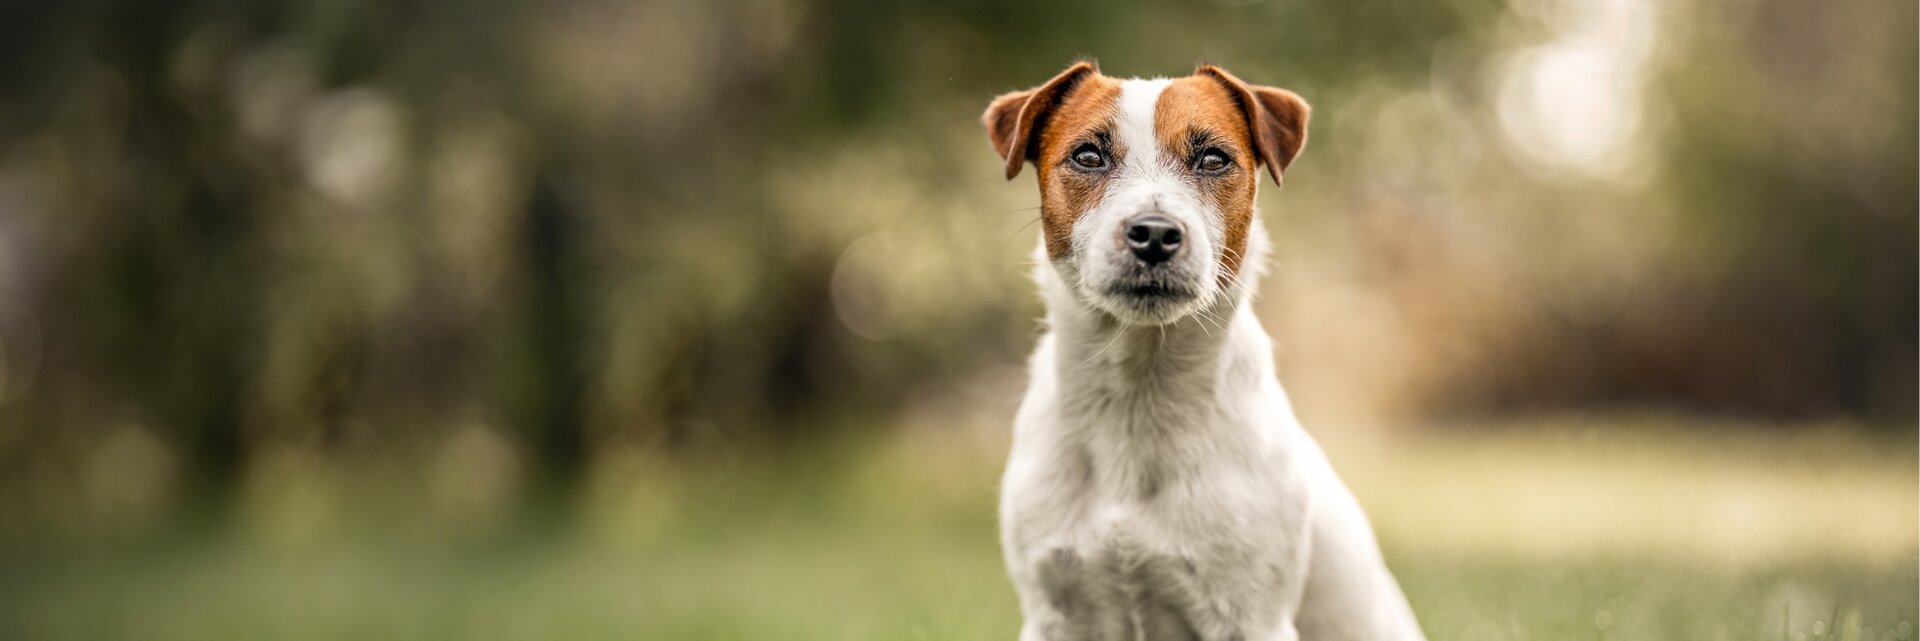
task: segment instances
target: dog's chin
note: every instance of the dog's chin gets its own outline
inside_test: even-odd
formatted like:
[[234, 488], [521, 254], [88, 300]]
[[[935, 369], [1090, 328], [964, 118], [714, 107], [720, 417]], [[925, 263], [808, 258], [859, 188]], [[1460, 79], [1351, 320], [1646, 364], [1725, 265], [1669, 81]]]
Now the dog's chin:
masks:
[[1093, 305], [1126, 325], [1154, 326], [1170, 324], [1190, 315], [1198, 308], [1202, 298], [1198, 288], [1161, 282], [1141, 282], [1137, 283], [1117, 283], [1105, 288], [1089, 297]]

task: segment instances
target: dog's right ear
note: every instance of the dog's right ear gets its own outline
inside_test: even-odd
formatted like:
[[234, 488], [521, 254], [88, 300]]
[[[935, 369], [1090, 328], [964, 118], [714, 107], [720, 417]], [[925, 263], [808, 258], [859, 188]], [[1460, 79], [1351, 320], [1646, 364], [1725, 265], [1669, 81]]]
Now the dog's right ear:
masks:
[[1248, 84], [1217, 66], [1205, 65], [1196, 70], [1196, 74], [1212, 76], [1235, 95], [1235, 99], [1247, 118], [1256, 154], [1269, 171], [1276, 185], [1282, 182], [1283, 172], [1300, 154], [1306, 142], [1310, 108], [1301, 97], [1289, 90]]
[[1006, 164], [1006, 178], [1011, 179], [1017, 176], [1024, 163], [1035, 158], [1039, 151], [1036, 139], [1048, 116], [1074, 86], [1086, 77], [1098, 72], [1096, 64], [1082, 60], [1036, 88], [1004, 94], [995, 98], [981, 118], [991, 142]]

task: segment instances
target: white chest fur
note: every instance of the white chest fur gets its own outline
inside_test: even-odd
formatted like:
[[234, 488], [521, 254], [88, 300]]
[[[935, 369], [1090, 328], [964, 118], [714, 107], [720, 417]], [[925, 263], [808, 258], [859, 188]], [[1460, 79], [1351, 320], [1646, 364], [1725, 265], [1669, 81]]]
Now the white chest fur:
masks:
[[1031, 384], [1017, 421], [1014, 446], [1003, 483], [1003, 546], [1028, 619], [1022, 639], [1289, 639], [1308, 570], [1309, 466], [1294, 459], [1303, 439], [1272, 371], [1269, 343], [1250, 313], [1229, 301], [1220, 312], [1232, 319], [1220, 328], [1195, 318], [1164, 328], [1126, 328], [1075, 313], [1052, 318], [1053, 330], [1034, 353]]

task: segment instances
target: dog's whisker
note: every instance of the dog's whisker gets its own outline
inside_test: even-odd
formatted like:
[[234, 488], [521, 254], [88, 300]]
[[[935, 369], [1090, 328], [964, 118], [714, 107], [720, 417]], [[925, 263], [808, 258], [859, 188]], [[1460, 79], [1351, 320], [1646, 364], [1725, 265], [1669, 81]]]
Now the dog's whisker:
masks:
[[1087, 359], [1081, 363], [1082, 367], [1092, 363], [1118, 342], [1124, 332], [1123, 330], [1115, 330], [1113, 338], [1109, 340], [1107, 344]]
[[1206, 336], [1210, 339], [1213, 337], [1213, 333], [1209, 328], [1210, 323], [1206, 320], [1204, 316], [1196, 315], [1195, 317], [1198, 323], [1198, 327], [1202, 332]]
[[1008, 235], [1002, 242], [1000, 247], [1003, 248], [1018, 236], [1036, 223], [1040, 222], [1041, 218], [1037, 216], [1021, 225]]
[[[1216, 329], [1220, 330], [1224, 334], [1226, 331], [1224, 321], [1213, 314], [1202, 309], [1197, 315], [1202, 323], [1211, 325]], [[1211, 332], [1207, 333], [1210, 339], [1212, 336]]]
[[1214, 329], [1218, 329], [1225, 334], [1226, 328], [1219, 318], [1209, 310], [1205, 309], [1197, 309], [1193, 314], [1193, 316], [1203, 332], [1210, 338], [1212, 338], [1212, 332], [1207, 331], [1207, 326], [1211, 325]]

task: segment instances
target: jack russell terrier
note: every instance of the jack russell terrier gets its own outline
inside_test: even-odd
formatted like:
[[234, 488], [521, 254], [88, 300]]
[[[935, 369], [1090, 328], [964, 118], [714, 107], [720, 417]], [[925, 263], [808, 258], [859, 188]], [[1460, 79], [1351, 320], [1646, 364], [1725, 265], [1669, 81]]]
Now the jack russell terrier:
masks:
[[1305, 145], [1309, 106], [1292, 91], [1248, 84], [1212, 65], [1178, 79], [1115, 79], [1082, 61], [1037, 87], [996, 97], [982, 118], [1010, 180], [1030, 161], [1038, 171], [1043, 231], [1035, 277], [1047, 307], [1047, 332], [1030, 358], [1031, 380], [1016, 421], [1000, 507], [1003, 550], [1025, 616], [1021, 641], [1310, 641], [1423, 639], [1417, 622], [1378, 549], [1367, 517], [1295, 415], [1275, 373], [1270, 342], [1248, 304], [1270, 246], [1254, 205], [1260, 165], [1278, 182]]

